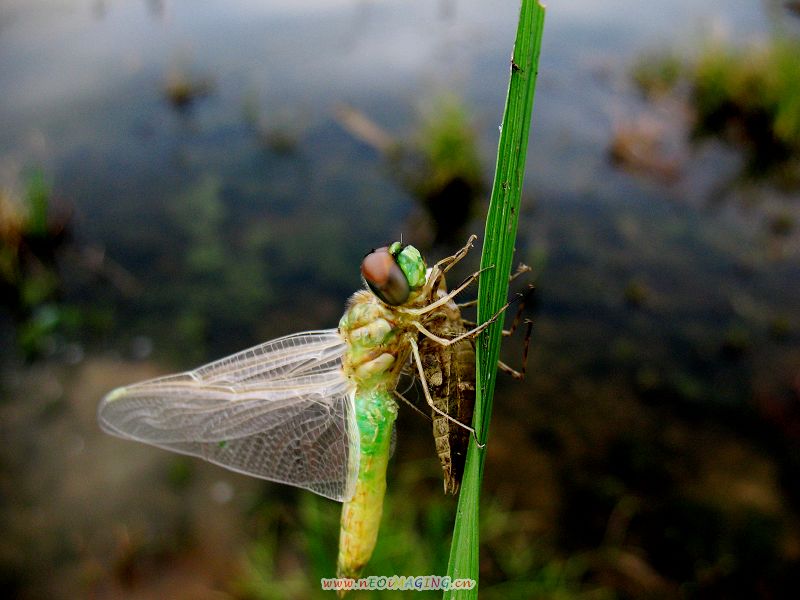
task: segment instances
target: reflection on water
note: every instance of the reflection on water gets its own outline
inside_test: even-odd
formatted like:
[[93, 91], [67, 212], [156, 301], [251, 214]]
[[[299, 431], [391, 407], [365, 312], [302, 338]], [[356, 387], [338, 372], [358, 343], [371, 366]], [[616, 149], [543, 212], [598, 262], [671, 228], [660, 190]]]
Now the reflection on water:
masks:
[[[75, 207], [72, 249], [62, 256], [63, 302], [80, 320], [80, 329], [53, 336], [53, 360], [31, 368], [16, 366], [8, 325], [3, 321], [3, 427], [1, 523], [16, 523], [0, 548], [2, 585], [38, 596], [133, 593], [156, 598], [189, 584], [248, 597], [280, 580], [277, 595], [307, 597], [315, 592], [306, 574], [332, 568], [336, 534], [327, 525], [336, 509], [299, 506], [297, 492], [251, 482], [99, 437], [92, 418], [96, 400], [109, 388], [167, 369], [107, 358], [155, 356], [174, 367], [186, 367], [277, 335], [336, 324], [347, 296], [360, 286], [357, 265], [366, 250], [406, 235], [419, 218], [414, 202], [373, 147], [354, 137], [337, 122], [336, 107], [351, 105], [401, 140], [417, 129], [418, 108], [443, 93], [456, 93], [474, 118], [478, 155], [488, 182], [504, 98], [517, 3], [394, 1], [116, 1], [7, 0], [0, 12], [0, 186], [21, 189], [30, 168], [42, 168], [57, 195]], [[769, 196], [754, 210], [749, 203], [707, 205], [709, 191], [737, 167], [736, 158], [713, 146], [691, 156], [689, 177], [657, 181], [616, 170], [607, 158], [608, 143], [626, 117], [647, 112], [628, 77], [639, 53], [691, 43], [713, 29], [738, 39], [763, 38], [780, 17], [755, 0], [663, 3], [616, 0], [604, 3], [582, 1], [549, 7], [517, 257], [534, 266], [539, 300], [527, 382], [500, 382], [487, 466], [487, 519], [483, 571], [487, 598], [611, 590], [631, 597], [652, 594], [777, 590], [791, 584], [796, 561], [800, 412], [800, 274], [797, 234]], [[453, 506], [442, 504], [428, 425], [402, 413], [392, 502], [420, 501], [385, 529], [373, 564], [384, 574], [414, 568], [443, 572]], [[219, 519], [209, 489], [233, 489], [227, 519]], [[254, 566], [242, 568], [246, 531], [260, 535]], [[17, 543], [34, 526], [40, 543]], [[418, 547], [419, 562], [404, 562], [408, 546]], [[482, 233], [481, 214], [463, 229]], [[74, 518], [88, 505], [97, 518]], [[449, 253], [445, 246], [432, 249], [433, 258]], [[88, 256], [103, 269], [86, 269]], [[761, 189], [736, 193], [761, 197]]]
[[[456, 246], [469, 236], [465, 229], [477, 212], [476, 204], [485, 199], [489, 187], [478, 154], [478, 145], [472, 120], [467, 109], [458, 98], [451, 94], [440, 96], [430, 101], [422, 110], [416, 127], [403, 138], [395, 138], [361, 111], [349, 106], [341, 106], [335, 111], [338, 122], [357, 139], [383, 155], [386, 169], [392, 180], [413, 196], [420, 206], [420, 212], [407, 220], [405, 241], [425, 251], [438, 244]], [[486, 205], [484, 201], [480, 207], [481, 214], [485, 212]]]

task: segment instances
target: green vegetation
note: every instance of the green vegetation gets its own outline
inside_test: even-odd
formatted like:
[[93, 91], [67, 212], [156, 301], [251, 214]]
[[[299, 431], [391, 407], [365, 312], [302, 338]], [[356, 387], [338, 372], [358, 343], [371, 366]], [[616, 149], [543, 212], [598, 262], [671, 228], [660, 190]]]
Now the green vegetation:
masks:
[[[194, 348], [198, 359], [202, 356], [212, 315], [227, 315], [227, 327], [232, 329], [244, 323], [256, 322], [262, 315], [263, 308], [271, 296], [271, 288], [267, 275], [268, 262], [262, 259], [268, 238], [262, 235], [250, 235], [257, 223], [242, 232], [232, 232], [227, 225], [228, 213], [222, 196], [223, 188], [221, 178], [211, 174], [205, 174], [176, 197], [171, 204], [171, 214], [177, 233], [181, 261], [177, 283], [185, 300], [176, 316], [175, 327], [184, 348]], [[165, 304], [173, 301], [171, 296], [162, 300]]]
[[[480, 158], [473, 116], [464, 101], [455, 93], [445, 93], [434, 97], [428, 102], [414, 128], [414, 133], [407, 139], [397, 139], [360, 111], [351, 107], [341, 107], [337, 112], [337, 121], [353, 136], [384, 155], [390, 176], [418, 201], [429, 217], [433, 232], [434, 243], [460, 244], [467, 235], [463, 228], [474, 215], [474, 208], [485, 192], [487, 187]], [[418, 238], [414, 243], [424, 246]]]
[[[340, 513], [340, 505], [309, 494], [299, 493], [296, 502], [279, 504], [273, 497], [265, 497], [250, 516], [256, 530], [255, 541], [248, 549], [242, 572], [230, 587], [234, 597], [249, 600], [268, 600], [280, 598], [330, 598], [332, 594], [320, 590], [319, 579], [331, 577], [331, 557], [336, 554]], [[552, 550], [534, 540], [536, 519], [524, 511], [516, 511], [498, 500], [485, 503], [481, 526], [482, 548], [499, 564], [481, 589], [481, 598], [611, 598], [602, 586], [584, 583], [590, 562], [580, 556], [563, 559], [555, 556]], [[384, 519], [375, 553], [370, 562], [370, 571], [377, 575], [418, 575], [441, 574], [447, 561], [449, 527], [454, 515], [452, 502], [430, 483], [438, 478], [437, 466], [432, 460], [397, 463], [384, 509], [391, 519]], [[397, 591], [380, 592], [352, 592], [352, 598], [397, 598]], [[436, 591], [414, 594], [424, 598], [439, 596]]]
[[53, 208], [51, 191], [42, 174], [37, 172], [29, 178], [23, 198], [19, 200], [4, 192], [0, 192], [0, 297], [16, 323], [17, 345], [27, 359], [33, 358], [43, 352], [51, 336], [61, 326], [71, 321], [74, 315], [60, 305], [61, 279], [58, 269], [58, 256], [68, 240], [69, 217], [65, 214], [59, 214]]
[[654, 52], [648, 54], [634, 65], [632, 75], [634, 82], [641, 91], [649, 97], [657, 97], [671, 91], [677, 84], [683, 72], [684, 65], [680, 57], [671, 52], [658, 53]]
[[433, 105], [433, 109], [423, 116], [412, 145], [413, 153], [420, 157], [419, 165], [406, 174], [407, 186], [425, 208], [436, 228], [437, 238], [441, 240], [463, 239], [463, 227], [471, 217], [475, 205], [485, 190], [482, 167], [478, 153], [476, 135], [469, 110], [456, 95], [445, 95], [438, 98]]
[[[544, 8], [535, 0], [527, 0], [522, 2], [512, 61], [509, 86], [498, 149], [495, 177], [485, 231], [481, 267], [485, 270], [480, 279], [478, 294], [478, 322], [486, 322], [501, 309], [506, 300], [515, 245], [521, 193], [544, 19]], [[477, 581], [479, 572], [479, 501], [485, 453], [472, 438], [469, 447], [458, 507], [447, 574], [454, 578], [471, 578]], [[491, 325], [479, 338], [476, 345], [477, 377], [477, 394], [473, 425], [482, 443], [487, 440], [502, 332], [502, 320]], [[445, 592], [445, 598], [478, 598], [477, 585], [472, 591]]]
[[778, 40], [766, 46], [734, 49], [717, 46], [708, 48], [689, 72], [692, 84], [693, 105], [697, 113], [697, 133], [722, 135], [745, 147], [753, 167], [764, 168], [800, 154], [800, 41]]
[[473, 187], [478, 189], [482, 187], [481, 167], [477, 149], [476, 135], [472, 125], [472, 120], [468, 110], [456, 95], [447, 95], [439, 98], [435, 104], [435, 109], [424, 116], [416, 135], [416, 146], [426, 161], [429, 174], [419, 186], [426, 196], [446, 186], [453, 179], [462, 178]]
[[648, 56], [634, 68], [633, 79], [641, 90], [650, 97], [672, 90], [682, 91], [681, 83], [685, 83], [689, 94], [686, 99], [694, 114], [694, 137], [717, 136], [742, 149], [745, 154], [748, 174], [760, 174], [777, 170], [786, 175], [791, 175], [787, 170], [794, 172], [794, 182], [800, 175], [800, 62], [800, 40], [777, 37], [768, 43], [743, 47], [732, 47], [718, 43], [707, 45], [695, 60], [681, 60], [671, 53]]

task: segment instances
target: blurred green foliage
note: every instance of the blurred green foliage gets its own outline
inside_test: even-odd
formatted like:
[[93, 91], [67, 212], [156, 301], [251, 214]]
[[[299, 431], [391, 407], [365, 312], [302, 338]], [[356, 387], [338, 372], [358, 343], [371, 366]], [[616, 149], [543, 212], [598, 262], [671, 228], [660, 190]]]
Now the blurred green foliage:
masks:
[[[231, 585], [234, 596], [248, 600], [265, 600], [292, 598], [329, 598], [332, 594], [320, 590], [319, 579], [332, 577], [335, 567], [341, 506], [308, 493], [300, 493], [292, 509], [266, 497], [254, 510], [253, 520], [257, 525], [257, 534], [247, 553], [246, 564], [241, 576]], [[396, 468], [386, 499], [380, 537], [369, 567], [369, 575], [443, 575], [447, 564], [452, 523], [455, 516], [455, 504], [429, 484], [438, 477], [436, 461], [405, 462]], [[584, 582], [589, 564], [580, 557], [561, 559], [543, 544], [535, 543], [532, 530], [535, 522], [529, 513], [510, 510], [503, 502], [495, 499], [484, 505], [482, 512], [482, 554], [491, 557], [490, 564], [496, 561], [481, 589], [481, 598], [612, 598], [602, 585]], [[396, 591], [380, 592], [352, 592], [349, 598], [397, 597]], [[427, 591], [414, 594], [422, 597], [439, 597], [441, 592]]]
[[411, 186], [414, 194], [422, 203], [435, 226], [436, 241], [447, 241], [463, 238], [463, 228], [472, 216], [477, 202], [486, 189], [482, 167], [478, 152], [476, 134], [472, 124], [472, 118], [462, 101], [456, 95], [446, 95], [438, 98], [432, 110], [423, 117], [415, 138], [415, 146], [422, 158], [422, 168], [416, 173]]
[[679, 80], [684, 68], [682, 59], [671, 51], [648, 53], [634, 65], [632, 73], [633, 81], [642, 93], [649, 97], [656, 97], [672, 90]]
[[28, 210], [26, 231], [33, 236], [43, 236], [47, 235], [48, 225], [48, 214], [50, 202], [51, 191], [50, 187], [45, 181], [43, 174], [40, 172], [35, 172], [31, 177], [28, 183], [26, 198]]
[[728, 132], [734, 127], [733, 139], [746, 145], [755, 165], [766, 166], [800, 153], [800, 42], [787, 39], [778, 39], [768, 44], [740, 49], [721, 46], [711, 46], [702, 53], [697, 62], [689, 71], [692, 84], [693, 103], [698, 115], [697, 132], [717, 134]]
[[[423, 109], [414, 132], [409, 141], [397, 142], [383, 132], [377, 141], [372, 139], [372, 144], [386, 152], [392, 177], [400, 182], [409, 193], [414, 196], [427, 213], [434, 231], [434, 243], [462, 243], [466, 234], [463, 228], [474, 215], [477, 204], [487, 187], [479, 150], [473, 115], [461, 97], [454, 93], [442, 93], [432, 98]], [[366, 117], [358, 114], [357, 120], [369, 121]], [[370, 123], [369, 128], [378, 128]]]
[[[414, 145], [424, 159], [425, 171], [417, 180], [417, 189], [420, 196], [432, 201], [455, 180], [462, 180], [473, 195], [485, 188], [481, 163], [478, 152], [476, 134], [469, 111], [460, 98], [452, 93], [437, 97], [432, 108], [423, 115], [414, 139]], [[469, 203], [471, 196], [460, 199], [465, 203]]]
[[[178, 255], [175, 287], [165, 291], [171, 295], [161, 301], [179, 309], [174, 322], [181, 343], [197, 352], [199, 358], [203, 356], [210, 321], [221, 316], [230, 320], [231, 324], [256, 322], [263, 317], [263, 310], [271, 295], [268, 273], [269, 262], [261, 259], [268, 240], [263, 236], [242, 235], [242, 231], [231, 231], [228, 222], [228, 212], [223, 199], [222, 179], [212, 174], [204, 174], [169, 203], [170, 213], [177, 236], [176, 245]], [[176, 306], [174, 299], [176, 292], [184, 300]]]
[[778, 170], [796, 183], [800, 177], [800, 62], [800, 40], [784, 37], [777, 37], [764, 43], [738, 47], [717, 42], [706, 45], [694, 59], [682, 59], [673, 52], [648, 54], [634, 66], [632, 77], [639, 89], [649, 97], [684, 88], [688, 93], [687, 101], [694, 112], [694, 137], [719, 136], [745, 152], [748, 174], [760, 174]]
[[0, 191], [0, 299], [15, 321], [17, 346], [26, 358], [32, 359], [44, 352], [52, 343], [52, 337], [59, 329], [77, 325], [78, 315], [60, 303], [62, 282], [59, 270], [59, 257], [69, 239], [69, 216], [57, 212], [53, 207], [51, 189], [42, 172], [36, 171], [29, 176], [21, 199], [14, 198], [11, 193]]

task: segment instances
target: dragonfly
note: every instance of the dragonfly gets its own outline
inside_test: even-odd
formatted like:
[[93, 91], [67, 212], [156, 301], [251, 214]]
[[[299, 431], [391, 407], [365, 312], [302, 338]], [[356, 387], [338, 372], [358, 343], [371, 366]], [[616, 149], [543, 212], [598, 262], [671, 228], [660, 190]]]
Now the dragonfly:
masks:
[[361, 272], [366, 287], [351, 296], [337, 328], [303, 332], [281, 337], [191, 370], [117, 388], [105, 396], [97, 409], [100, 428], [113, 435], [198, 457], [237, 472], [302, 488], [343, 503], [336, 575], [356, 579], [369, 560], [376, 544], [386, 488], [386, 474], [398, 404], [397, 382], [410, 364], [416, 367], [427, 401], [433, 412], [474, 434], [473, 428], [435, 406], [428, 391], [418, 341], [422, 337], [446, 348], [477, 334], [497, 317], [454, 337], [445, 338], [431, 331], [443, 308], [480, 275], [475, 272], [449, 293], [442, 292], [444, 274], [466, 255], [477, 237], [471, 236], [463, 249], [428, 268], [417, 248], [397, 242], [370, 252], [362, 261]]

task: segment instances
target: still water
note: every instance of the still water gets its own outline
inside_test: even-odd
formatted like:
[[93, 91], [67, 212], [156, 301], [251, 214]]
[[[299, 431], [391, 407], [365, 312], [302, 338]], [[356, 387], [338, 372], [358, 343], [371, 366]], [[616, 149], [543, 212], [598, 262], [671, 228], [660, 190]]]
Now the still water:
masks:
[[[417, 230], [423, 210], [395, 179], [381, 154], [348, 132], [337, 117], [339, 107], [352, 106], [400, 140], [413, 138], [418, 116], [441, 94], [457, 94], [472, 113], [486, 179], [490, 182], [518, 7], [516, 2], [389, 0], [173, 0], [4, 0], [0, 14], [0, 185], [20, 189], [31, 170], [42, 170], [58, 198], [73, 211], [75, 247], [106, 257], [102, 274], [66, 263], [65, 303], [84, 314], [82, 331], [59, 343], [125, 359], [154, 353], [174, 367], [187, 367], [277, 335], [336, 324], [347, 296], [360, 286], [357, 264], [368, 249], [399, 238], [424, 245], [435, 258], [452, 248], [430, 245], [430, 236]], [[538, 298], [528, 382], [497, 402], [498, 433], [516, 435], [509, 423], [521, 415], [532, 424], [527, 443], [544, 450], [569, 446], [567, 461], [589, 461], [602, 473], [607, 466], [593, 451], [621, 437], [637, 452], [673, 420], [724, 422], [736, 436], [779, 439], [764, 446], [784, 478], [796, 473], [797, 399], [797, 357], [800, 352], [800, 267], [796, 238], [773, 240], [764, 230], [765, 213], [730, 193], [721, 200], [715, 191], [736, 172], [737, 157], [711, 143], [684, 157], [679, 181], [668, 183], [614, 169], [607, 150], [617, 123], [648, 109], [629, 81], [630, 68], [643, 52], [684, 47], [688, 55], [712, 35], [740, 42], [762, 39], [777, 28], [797, 26], [780, 13], [780, 3], [737, 0], [658, 2], [550, 2], [542, 52], [517, 250], [519, 259], [533, 265]], [[563, 468], [565, 490], [587, 491], [576, 466]], [[169, 100], [177, 82], [189, 84], [194, 94], [186, 103]], [[475, 208], [467, 232], [483, 233], [484, 203]], [[693, 429], [690, 451], [706, 452], [708, 439]], [[511, 469], [499, 445], [496, 486]], [[567, 517], [588, 509], [565, 492]], [[796, 483], [777, 492], [798, 500]], [[566, 533], [565, 547], [589, 542]], [[549, 501], [532, 494], [530, 504], [539, 509]], [[684, 571], [663, 567], [678, 580]]]
[[[0, 174], [13, 186], [31, 168], [42, 168], [61, 197], [75, 207], [78, 239], [99, 248], [136, 278], [141, 295], [102, 293], [91, 283], [73, 291], [76, 301], [128, 318], [126, 331], [155, 336], [161, 316], [169, 323], [183, 317], [190, 343], [205, 339], [218, 351], [285, 331], [267, 316], [314, 290], [297, 325], [330, 324], [346, 295], [359, 284], [354, 266], [366, 249], [402, 235], [414, 242], [413, 201], [388, 175], [379, 155], [344, 131], [333, 115], [338, 105], [352, 105], [401, 139], [411, 134], [416, 114], [441, 93], [455, 91], [475, 115], [486, 176], [489, 180], [506, 85], [508, 56], [518, 6], [510, 1], [489, 8], [480, 2], [173, 2], [123, 1], [6, 2], [0, 19], [0, 84], [5, 94], [0, 109]], [[647, 226], [675, 218], [681, 227], [706, 229], [705, 216], [668, 207], [675, 200], [700, 201], [715, 173], [699, 173], [685, 185], [664, 189], [613, 170], [605, 153], [614, 123], [638, 106], [627, 80], [627, 70], [639, 52], [690, 43], [719, 30], [736, 39], [761, 36], [770, 28], [763, 5], [754, 1], [663, 4], [619, 1], [599, 7], [587, 1], [549, 8], [527, 178], [528, 212], [520, 227], [522, 261], [535, 249], [548, 260], [540, 283], [545, 302], [574, 270], [568, 258], [590, 236], [609, 242], [610, 217], [630, 211]], [[588, 275], [611, 296], [622, 279], [640, 275], [669, 293], [677, 279], [710, 281], [692, 269], [711, 269], [718, 249], [708, 245], [691, 263], [674, 258], [672, 274], [636, 265], [635, 252], [625, 258], [627, 273], [604, 273], [602, 253]], [[204, 245], [223, 282], [193, 281], [186, 262], [192, 246]], [[181, 110], [168, 103], [165, 90], [176, 77], [203, 87], [208, 92]], [[584, 220], [589, 230], [558, 239], [557, 223], [566, 210], [570, 225]], [[663, 256], [681, 250], [647, 236]], [[584, 289], [580, 302], [603, 303], [594, 290]], [[472, 230], [482, 231], [480, 206]], [[129, 324], [141, 315], [143, 332]], [[228, 306], [239, 304], [236, 315], [226, 315]]]

